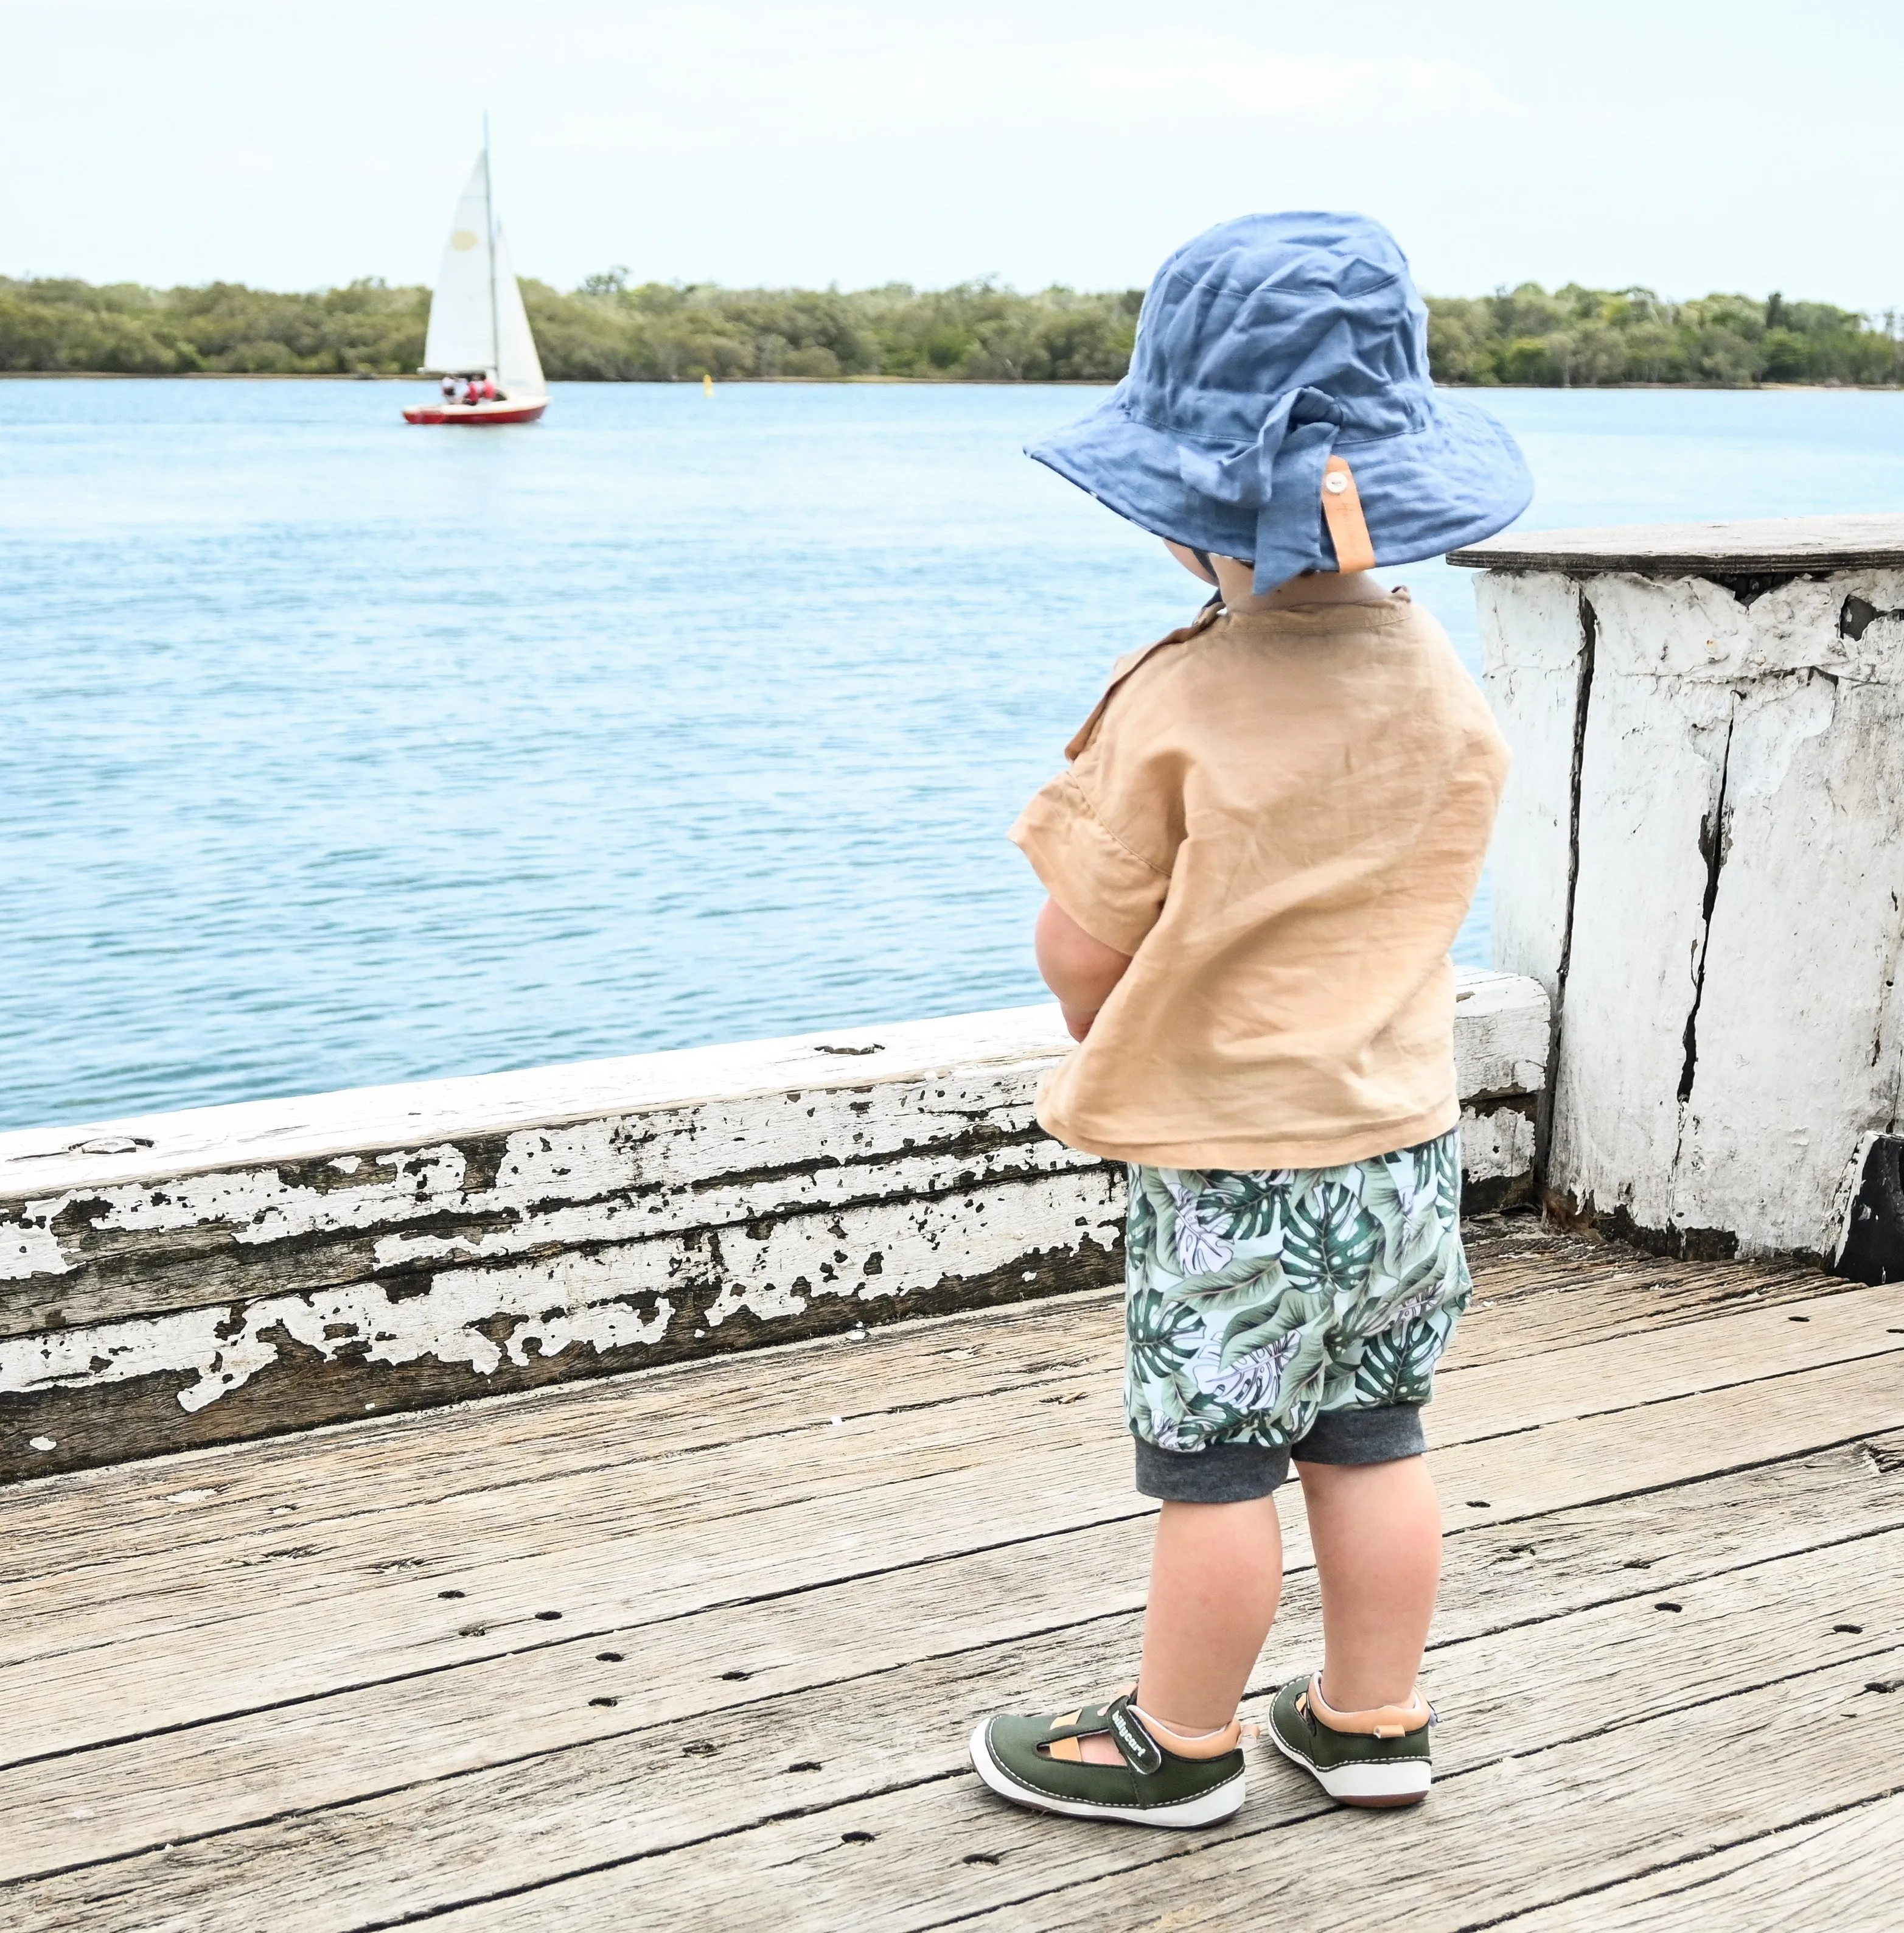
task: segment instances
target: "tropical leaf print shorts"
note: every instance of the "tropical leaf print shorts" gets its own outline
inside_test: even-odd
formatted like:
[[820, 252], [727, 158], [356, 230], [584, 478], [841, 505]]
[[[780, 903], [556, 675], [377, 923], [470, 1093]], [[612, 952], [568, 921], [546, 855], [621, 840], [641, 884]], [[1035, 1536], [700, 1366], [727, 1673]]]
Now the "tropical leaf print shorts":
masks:
[[1420, 1454], [1425, 1445], [1418, 1412], [1431, 1395], [1433, 1372], [1472, 1293], [1459, 1228], [1460, 1156], [1458, 1129], [1416, 1147], [1337, 1168], [1249, 1172], [1176, 1170], [1131, 1165], [1127, 1228], [1127, 1417], [1137, 1446], [1137, 1487], [1146, 1494], [1183, 1501], [1226, 1502], [1266, 1495], [1287, 1478], [1292, 1451], [1299, 1461], [1369, 1463]]

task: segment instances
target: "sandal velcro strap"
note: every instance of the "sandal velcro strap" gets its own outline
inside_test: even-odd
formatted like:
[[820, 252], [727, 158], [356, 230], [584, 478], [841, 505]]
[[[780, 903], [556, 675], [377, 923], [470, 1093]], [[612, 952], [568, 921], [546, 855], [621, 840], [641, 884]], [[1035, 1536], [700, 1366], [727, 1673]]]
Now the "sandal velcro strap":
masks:
[[1083, 1742], [1087, 1737], [1110, 1733], [1128, 1766], [1141, 1774], [1155, 1774], [1169, 1757], [1197, 1762], [1219, 1759], [1236, 1749], [1247, 1729], [1239, 1719], [1208, 1734], [1182, 1734], [1143, 1710], [1135, 1702], [1136, 1686], [1130, 1685], [1099, 1704], [1083, 1706], [1047, 1721], [1038, 1748], [1045, 1757], [1068, 1763], [1084, 1763]]
[[1407, 1704], [1383, 1706], [1352, 1712], [1338, 1712], [1329, 1706], [1322, 1694], [1320, 1673], [1313, 1676], [1298, 1707], [1312, 1713], [1317, 1721], [1332, 1732], [1370, 1736], [1379, 1739], [1400, 1738], [1428, 1724], [1433, 1715], [1418, 1685], [1413, 1689]]
[[1164, 1763], [1163, 1750], [1137, 1716], [1130, 1694], [1126, 1694], [1113, 1702], [1107, 1712], [1108, 1727], [1125, 1758], [1134, 1769], [1146, 1774], [1155, 1773]]

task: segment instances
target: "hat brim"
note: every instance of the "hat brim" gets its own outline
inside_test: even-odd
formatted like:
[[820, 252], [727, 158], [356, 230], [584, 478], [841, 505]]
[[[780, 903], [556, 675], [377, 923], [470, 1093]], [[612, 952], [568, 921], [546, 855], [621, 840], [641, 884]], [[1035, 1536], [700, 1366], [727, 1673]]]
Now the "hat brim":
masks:
[[[1482, 540], [1511, 525], [1532, 501], [1533, 481], [1517, 444], [1492, 415], [1461, 397], [1436, 391], [1428, 424], [1421, 430], [1370, 441], [1338, 438], [1335, 450], [1351, 467], [1378, 567], [1414, 562]], [[1248, 446], [1189, 437], [1128, 414], [1120, 389], [1089, 413], [1025, 451], [1130, 522], [1161, 538], [1242, 560], [1253, 558], [1257, 539], [1256, 510], [1211, 498], [1182, 480], [1178, 455], [1186, 448], [1221, 459]], [[1333, 555], [1319, 499], [1314, 507], [1317, 553], [1323, 568], [1333, 568]]]

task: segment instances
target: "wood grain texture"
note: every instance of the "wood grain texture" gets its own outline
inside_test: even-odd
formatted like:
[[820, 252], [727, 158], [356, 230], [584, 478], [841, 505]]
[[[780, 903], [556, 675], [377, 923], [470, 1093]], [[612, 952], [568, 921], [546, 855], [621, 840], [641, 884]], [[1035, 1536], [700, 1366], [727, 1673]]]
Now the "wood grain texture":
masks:
[[1506, 971], [1532, 976], [1557, 1003], [1572, 918], [1574, 876], [1576, 735], [1590, 675], [1584, 627], [1587, 620], [1578, 585], [1563, 576], [1490, 572], [1476, 582], [1484, 684], [1513, 760], [1489, 858], [1492, 957]]
[[[1548, 1188], [1572, 1195], [1580, 1213], [1625, 1218], [1642, 1231], [1665, 1231], [1674, 1226], [1672, 1176], [1677, 1156], [1686, 1028], [1705, 954], [1704, 901], [1734, 700], [1728, 687], [1702, 682], [1685, 693], [1635, 669], [1650, 648], [1657, 617], [1636, 597], [1615, 604], [1596, 581], [1583, 593], [1597, 618], [1596, 666], [1584, 732], [1571, 960], [1559, 1029]], [[1647, 585], [1638, 589], [1660, 602], [1679, 588]]]
[[1447, 561], [1461, 567], [1506, 571], [1561, 572], [1575, 575], [1621, 572], [1656, 576], [1767, 576], [1857, 569], [1904, 567], [1904, 516], [1878, 513], [1673, 525], [1665, 524], [1507, 534], [1449, 553]]
[[[1597, 1728], [1561, 1750], [1512, 1751], [1446, 1782], [1427, 1805], [1380, 1826], [1323, 1813], [1239, 1835], [1221, 1859], [1224, 1892], [1193, 1924], [1240, 1928], [1250, 1925], [1248, 1901], [1272, 1892], [1307, 1933], [1350, 1933], [1378, 1907], [1389, 1924], [1447, 1933], [1581, 1895], [1625, 1877], [1632, 1867], [1692, 1857], [1728, 1840], [1871, 1799], [1890, 1782], [1868, 1742], [1882, 1703], [1863, 1689], [1872, 1673], [1896, 1676], [1904, 1656], [1895, 1646], [1854, 1663], [1798, 1673], [1645, 1722], [1626, 1724], [1601, 1712]], [[1015, 1933], [1077, 1933], [1108, 1923], [1157, 1928], [1185, 1907], [1188, 1876], [1164, 1848], [1140, 1865], [1134, 1852], [1125, 1871], [1046, 1895], [1035, 1891], [978, 1923]], [[1892, 1925], [1888, 1901], [1875, 1901], [1854, 1925], [1865, 1933]], [[780, 1877], [790, 1892], [804, 1875], [791, 1859]], [[1706, 1933], [1695, 1907], [1678, 1925]], [[1343, 1883], [1344, 1857], [1354, 1859], [1353, 1883]], [[899, 1848], [884, 1844], [889, 1867]]]
[[[1072, 1373], [1117, 1378], [1122, 1345], [1121, 1293], [1112, 1291], [869, 1332], [864, 1342], [820, 1341], [422, 1414], [371, 1419], [319, 1432], [40, 1481], [0, 1492], [0, 1583], [99, 1570], [81, 1558], [101, 1523], [110, 1523], [112, 1563], [155, 1551], [212, 1553], [242, 1535], [367, 1516], [461, 1496], [503, 1508], [521, 1482], [599, 1474], [625, 1464], [634, 1443], [644, 1458], [706, 1454], [729, 1443], [797, 1433], [842, 1421], [899, 1417], [911, 1409], [1017, 1390], [1035, 1401], [1054, 1377]], [[1476, 1301], [1461, 1322], [1444, 1378], [1475, 1366], [1831, 1294], [1862, 1291], [1801, 1266], [1758, 1261], [1694, 1264], [1557, 1233], [1525, 1216], [1470, 1224], [1466, 1237], [1476, 1285]]]
[[1866, 1138], [1895, 1127], [1904, 1075], [1904, 1020], [1897, 985], [1904, 949], [1904, 906], [1892, 879], [1904, 821], [1904, 777], [1891, 750], [1904, 726], [1904, 571], [1860, 567], [1743, 585], [1704, 574], [1615, 570], [1578, 549], [1537, 574], [1489, 576], [1481, 584], [1485, 679], [1518, 757], [1503, 808], [1494, 885], [1501, 960], [1539, 978], [1557, 1003], [1547, 1187], [1560, 1212], [1655, 1246], [1690, 1254], [1835, 1252]]
[[[1101, 1665], [1114, 1677], [1137, 1644], [1151, 1530], [1134, 1520], [749, 1604], [716, 1607], [671, 1625], [665, 1646], [636, 1647], [615, 1633], [559, 1640], [455, 1670], [389, 1682], [0, 1771], [0, 1880], [115, 1857], [278, 1816], [665, 1727], [676, 1742], [693, 1742], [738, 1721], [760, 1738], [739, 1789], [696, 1787], [689, 1839], [768, 1818], [785, 1802], [786, 1767], [804, 1748], [787, 1736], [788, 1715], [812, 1708], [769, 1703], [817, 1685], [835, 1714], [827, 1754], [797, 1782], [803, 1805], [858, 1797], [870, 1746], [855, 1732], [865, 1694], [842, 1688], [954, 1654], [975, 1674], [992, 1668], [980, 1652], [1067, 1633], [1035, 1697]], [[1520, 1526], [1455, 1526], [1436, 1631], [1437, 1645], [1668, 1589], [1819, 1547], [1904, 1528], [1904, 1435], [1878, 1438], [1887, 1475], [1848, 1450], [1818, 1453], [1784, 1469], [1759, 1466], [1645, 1500], [1591, 1505], [1543, 1517], [1533, 1543]], [[1266, 1684], [1313, 1652], [1320, 1625], [1298, 1505], [1286, 1602], [1258, 1682]], [[638, 1805], [652, 1846], [673, 1844]], [[994, 1693], [983, 1684], [967, 1696], [976, 1710]]]
[[1716, 1928], [1832, 1928], [1851, 1933], [1886, 1933], [1898, 1922], [1894, 1887], [1897, 1848], [1904, 1841], [1904, 1794], [1896, 1794], [1778, 1831], [1751, 1835], [1720, 1852], [1664, 1865], [1646, 1876], [1524, 1914], [1508, 1921], [1518, 1933], [1673, 1933], [1693, 1925]]
[[[39, 1750], [73, 1748], [125, 1726], [124, 1685], [137, 1685], [143, 1729], [233, 1709], [515, 1649], [545, 1620], [607, 1631], [685, 1615], [714, 1603], [808, 1588], [847, 1570], [881, 1568], [1139, 1514], [1149, 1507], [1131, 1494], [1116, 1379], [1108, 1365], [1053, 1375], [1029, 1402], [1021, 1387], [907, 1412], [902, 1430], [875, 1414], [688, 1455], [644, 1457], [643, 1412], [631, 1405], [621, 1455], [560, 1477], [493, 1466], [491, 1484], [339, 1514], [280, 1511], [284, 1490], [259, 1491], [224, 1507], [218, 1544], [135, 1547], [113, 1562], [0, 1587], [0, 1689]], [[1430, 1430], [1464, 1490], [1453, 1518], [1467, 1524], [1592, 1499], [1614, 1444], [1631, 1444], [1622, 1468], [1668, 1481], [1689, 1475], [1675, 1434], [1695, 1413], [1722, 1432], [1749, 1418], [1757, 1442], [1809, 1447], [1807, 1404], [1852, 1430], [1904, 1424], [1903, 1336], [1884, 1333], [1887, 1315], [1904, 1327], [1896, 1288], [1827, 1297], [1803, 1324], [1757, 1311], [1680, 1330], [1655, 1366], [1620, 1371], [1634, 1353], [1621, 1339], [1533, 1360], [1519, 1374], [1446, 1369]], [[1478, 1488], [1473, 1444], [1509, 1436], [1516, 1446], [1509, 1473]], [[335, 1487], [314, 1457], [294, 1493]], [[1768, 1330], [1804, 1338], [1778, 1352], [1762, 1339]], [[1774, 1384], [1750, 1384], [1774, 1360], [1786, 1369]], [[189, 1668], [215, 1648], [216, 1675]], [[195, 1514], [220, 1502], [200, 1497], [181, 1509]]]
[[[540, 1883], [548, 1890], [535, 1910], [563, 1923], [600, 1924], [581, 1899], [635, 1917], [659, 1888], [692, 1923], [717, 1924], [721, 1901], [764, 1898], [788, 1849], [874, 1817], [889, 1860], [810, 1904], [848, 1923], [926, 1925], [997, 1900], [1025, 1867], [961, 1870], [947, 1850], [965, 1844], [1033, 1850], [1044, 1822], [1005, 1811], [962, 1769], [963, 1733], [988, 1709], [1067, 1703], [1123, 1670], [1138, 1634], [1135, 1619], [1102, 1622], [1066, 1640], [1070, 1679], [1055, 1678], [1050, 1640], [953, 1655], [898, 1667], [848, 1703], [830, 1688], [470, 1775], [446, 1816], [440, 1794], [405, 1786], [331, 1811], [319, 1830], [290, 1820], [142, 1856], [125, 1870], [23, 1883], [11, 1896], [47, 1924], [60, 1925], [79, 1900], [98, 1910], [102, 1880], [160, 1925], [239, 1926], [255, 1888], [311, 1928], [350, 1928]], [[1437, 1647], [1423, 1682], [1452, 1714], [1437, 1742], [1442, 1777], [1451, 1781], [1512, 1751], [1553, 1751], [1602, 1730], [1605, 1701], [1617, 1697], [1626, 1725], [1680, 1713], [1782, 1668], [1780, 1629], [1801, 1628], [1853, 1602], [1872, 1618], [1897, 1615], [1899, 1584], [1872, 1584], [1852, 1549], [1836, 1548], [1675, 1589], [1686, 1607], [1671, 1620], [1643, 1598]], [[1065, 1850], [1072, 1882], [1115, 1868], [1119, 1835], [1080, 1832]], [[1270, 1818], [1316, 1811], [1314, 1789], [1259, 1762]], [[1564, 1697], [1539, 1697], [1545, 1648], [1565, 1645], [1578, 1661]], [[1311, 1660], [1317, 1625], [1311, 1607], [1290, 1627], [1311, 1649], [1272, 1658], [1263, 1685]], [[1873, 1647], [1827, 1634], [1813, 1663], [1869, 1664]], [[611, 1860], [640, 1861], [642, 1869], [572, 1886], [564, 1874]], [[497, 1817], [550, 1821], [545, 1833], [497, 1834]], [[1635, 1688], [1630, 1659], [1641, 1649], [1653, 1653], [1656, 1668]], [[898, 1714], [944, 1712], [944, 1725], [921, 1726]], [[778, 1820], [794, 1805], [807, 1815], [788, 1826]]]
[[[1899, 1586], [1860, 1580], [1853, 1555], [1839, 1550], [1810, 1560], [1835, 1574], [1814, 1605], [1799, 1565], [1777, 1564], [1684, 1591], [1689, 1604], [1710, 1596], [1704, 1628], [1640, 1600], [1436, 1648], [1422, 1682], [1451, 1715], [1437, 1735], [1437, 1791], [1427, 1806], [1380, 1832], [1338, 1815], [1304, 1775], [1262, 1751], [1252, 1756], [1253, 1799], [1234, 1822], [1189, 1835], [1116, 1832], [1007, 1807], [914, 1724], [890, 1719], [873, 1740], [885, 1789], [843, 1805], [758, 1826], [538, 1889], [535, 1906], [554, 1923], [589, 1930], [617, 1925], [659, 1896], [689, 1924], [719, 1925], [724, 1901], [774, 1897], [781, 1924], [923, 1930], [982, 1913], [980, 1923], [1028, 1929], [1148, 1925], [1174, 1907], [1195, 1912], [1194, 1925], [1260, 1925], [1263, 1898], [1303, 1928], [1364, 1926], [1378, 1901], [1389, 1924], [1456, 1927], [1590, 1886], [1665, 1848], [1699, 1850], [1756, 1817], [1789, 1820], [1823, 1802], [1854, 1802], [1885, 1789], [1890, 1775], [1878, 1751], [1853, 1745], [1882, 1702], [1862, 1688], [1867, 1676], [1895, 1670], [1904, 1649], [1836, 1637], [1811, 1670], [1794, 1672], [1776, 1629], [1755, 1625], [1855, 1600], [1894, 1619]], [[1020, 1682], [978, 1686], [950, 1673], [934, 1688], [954, 1728], [1004, 1703], [1062, 1707], [1118, 1668], [1115, 1655], [1082, 1659], [1071, 1679], [1037, 1679], [1035, 1654], [1002, 1660]], [[473, 1894], [487, 1880], [499, 1897], [442, 1918], [457, 1933], [518, 1924], [536, 1865], [533, 1848], [519, 1843], [490, 1853], [485, 1872], [458, 1875]], [[605, 1862], [642, 1829], [623, 1806], [582, 1853]], [[221, 1887], [187, 1881], [176, 1913], [214, 1913]], [[1802, 1714], [1815, 1733], [1779, 1749], [1788, 1776], [1764, 1761]], [[377, 1895], [320, 1925], [345, 1926], [384, 1910]], [[1192, 1856], [1207, 1874], [1201, 1898], [1186, 1896]], [[210, 1841], [200, 1856], [222, 1862], [236, 1848]], [[891, 1688], [903, 1700], [926, 1674], [914, 1673]], [[737, 1729], [710, 1740], [731, 1751], [745, 1736]], [[1563, 1649], [1570, 1669], [1557, 1684], [1551, 1661]], [[806, 1739], [826, 1736], [817, 1711]]]
[[[66, 1131], [72, 1147], [32, 1135], [0, 1137], [0, 1477], [26, 1476], [633, 1369], [1104, 1285], [1122, 1278], [1122, 1170], [1053, 1141], [1035, 1121], [1037, 1087], [1069, 1045], [1053, 1009], [1037, 1008], [852, 1033], [226, 1109]], [[1532, 1102], [1543, 1083], [1548, 1031], [1544, 996], [1526, 980], [1468, 972], [1458, 984], [1456, 1032], [1464, 1162], [1474, 1206], [1491, 1210], [1532, 1193]]]
[[[959, 1767], [965, 1717], [996, 1703], [1059, 1698], [1117, 1676], [1136, 1643], [1148, 1505], [1132, 1495], [1115, 1405], [1115, 1303], [1095, 1295], [566, 1390], [32, 1484], [0, 1499], [15, 1595], [4, 1612], [9, 1736], [38, 1748], [0, 1774], [1, 1925], [366, 1927], [495, 1892], [518, 1923], [639, 1923], [653, 1898], [676, 1902], [671, 1924], [722, 1925], [725, 1902], [803, 1924], [935, 1924], [955, 1911], [1011, 1912], [1035, 1862], [1088, 1892], [1129, 1862], [1131, 1835], [1079, 1833], [994, 1807]], [[1601, 1712], [1645, 1661], [1635, 1724], [1733, 1700], [1782, 1658], [1815, 1671], [1884, 1644], [1904, 1532], [1904, 1299], [1764, 1264], [1698, 1268], [1506, 1224], [1476, 1232], [1476, 1361], [1444, 1371], [1434, 1461], [1451, 1529], [1450, 1577], [1430, 1680], [1450, 1712], [1444, 1798], [1536, 1736], [1548, 1757], [1593, 1745], [1567, 1715]], [[1316, 1610], [1299, 1505], [1290, 1516], [1291, 1606], [1265, 1655], [1265, 1684], [1313, 1653]], [[1299, 1785], [1275, 1820], [1300, 1828], [1315, 1809]], [[848, 1871], [865, 1829], [893, 1856]], [[65, 1542], [64, 1571], [14, 1554]], [[725, 1441], [698, 1439], [700, 1412], [722, 1415]]]
[[[102, 1189], [115, 1184], [224, 1171], [242, 1163], [295, 1165], [382, 1148], [418, 1146], [618, 1116], [695, 1100], [738, 1102], [784, 1092], [830, 1092], [965, 1066], [1002, 1066], [1062, 1053], [1067, 1041], [1056, 1006], [1048, 1003], [984, 1013], [602, 1060], [508, 1072], [356, 1089], [123, 1118], [82, 1126], [0, 1132], [0, 1198]], [[119, 1153], [87, 1152], [89, 1142], [132, 1140], [134, 1147]]]

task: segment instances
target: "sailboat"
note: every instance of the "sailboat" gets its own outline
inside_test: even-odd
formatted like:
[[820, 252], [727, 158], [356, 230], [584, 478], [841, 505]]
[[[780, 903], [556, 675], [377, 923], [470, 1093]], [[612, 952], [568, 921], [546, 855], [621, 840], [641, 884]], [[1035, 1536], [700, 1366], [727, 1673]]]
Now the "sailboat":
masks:
[[494, 396], [457, 401], [447, 380], [443, 398], [405, 407], [404, 420], [413, 424], [508, 425], [534, 422], [542, 416], [550, 399], [505, 236], [494, 217], [486, 116], [483, 145], [459, 200], [433, 292], [422, 374], [493, 383]]

